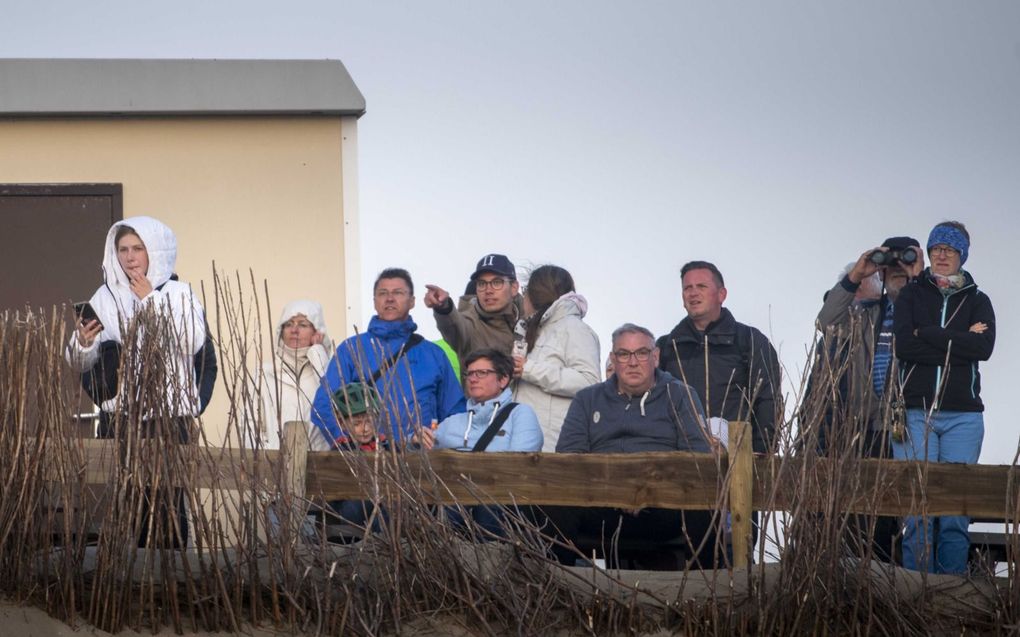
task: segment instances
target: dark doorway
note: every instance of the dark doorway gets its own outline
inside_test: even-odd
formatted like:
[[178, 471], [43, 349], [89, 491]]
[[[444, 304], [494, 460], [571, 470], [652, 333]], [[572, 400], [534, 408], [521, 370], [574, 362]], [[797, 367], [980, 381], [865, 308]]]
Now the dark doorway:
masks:
[[0, 184], [0, 226], [4, 238], [0, 256], [3, 284], [0, 288], [0, 311], [45, 308], [48, 314], [51, 307], [82, 300], [88, 300], [102, 282], [101, 260], [106, 234], [111, 225], [122, 218], [122, 184], [77, 184], [43, 185]]

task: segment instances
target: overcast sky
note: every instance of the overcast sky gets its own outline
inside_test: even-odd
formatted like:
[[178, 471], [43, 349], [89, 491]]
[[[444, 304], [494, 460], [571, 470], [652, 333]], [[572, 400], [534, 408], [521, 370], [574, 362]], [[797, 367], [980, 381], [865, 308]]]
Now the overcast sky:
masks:
[[[602, 340], [604, 357], [612, 328], [631, 320], [663, 334], [683, 317], [678, 269], [689, 259], [711, 259], [723, 270], [734, 315], [771, 335], [791, 378], [800, 378], [822, 295], [846, 263], [890, 235], [911, 234], [923, 242], [933, 224], [952, 217], [966, 223], [974, 239], [968, 269], [996, 306], [999, 337], [992, 360], [983, 366], [987, 434], [981, 461], [1007, 464], [1016, 452], [1020, 423], [1010, 396], [1018, 379], [1017, 284], [1012, 282], [1020, 195], [1020, 3], [1014, 2], [533, 2], [194, 2], [4, 1], [0, 29], [0, 57], [329, 58], [342, 60], [367, 99], [367, 113], [359, 123], [364, 308], [369, 311], [371, 278], [386, 265], [409, 267], [419, 287], [432, 282], [459, 292], [481, 254], [504, 251], [519, 265], [554, 263], [568, 268], [590, 303], [589, 321]], [[430, 315], [422, 305], [413, 313], [426, 336], [438, 336]]]

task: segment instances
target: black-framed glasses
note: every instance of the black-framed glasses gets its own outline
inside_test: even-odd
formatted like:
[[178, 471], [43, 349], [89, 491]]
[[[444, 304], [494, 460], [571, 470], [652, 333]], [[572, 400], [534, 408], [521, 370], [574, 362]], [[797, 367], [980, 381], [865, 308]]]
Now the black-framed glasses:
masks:
[[628, 363], [633, 356], [638, 362], [647, 362], [652, 354], [653, 350], [646, 348], [642, 348], [634, 351], [621, 349], [615, 350], [613, 353], [614, 358], [620, 363]]
[[955, 248], [950, 246], [946, 245], [934, 245], [929, 251], [932, 255], [937, 255], [951, 256], [959, 253]]
[[480, 279], [476, 280], [476, 289], [480, 291], [489, 288], [495, 291], [502, 290], [508, 282], [508, 280], [503, 278], [498, 278], [490, 280], [484, 280]]
[[493, 369], [476, 369], [474, 370], [469, 370], [464, 373], [467, 378], [483, 379], [488, 377], [489, 375], [498, 373]]

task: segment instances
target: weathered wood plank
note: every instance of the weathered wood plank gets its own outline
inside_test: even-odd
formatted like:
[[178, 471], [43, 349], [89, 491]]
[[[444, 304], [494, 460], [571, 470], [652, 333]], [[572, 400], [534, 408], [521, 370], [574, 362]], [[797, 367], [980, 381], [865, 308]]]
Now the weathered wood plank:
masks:
[[[717, 504], [727, 459], [707, 454], [683, 453], [599, 454], [555, 454], [521, 453], [479, 454], [441, 451], [427, 454], [411, 453], [404, 455], [403, 475], [410, 479], [421, 479], [424, 485], [431, 484], [427, 465], [450, 491], [435, 490], [433, 495], [444, 502], [452, 498], [470, 498], [482, 492], [493, 501], [505, 503], [563, 505], [592, 505], [634, 508], [653, 506], [669, 508], [709, 508]], [[333, 499], [362, 497], [361, 486], [354, 482], [349, 460], [327, 451], [308, 454], [309, 471], [307, 493]]]
[[[801, 459], [785, 459], [782, 473], [774, 471], [775, 460], [756, 458], [756, 475], [761, 478], [756, 483], [754, 496], [756, 508], [763, 506], [763, 498], [770, 490], [774, 496], [773, 507], [781, 511], [792, 508], [797, 493], [840, 494], [837, 509], [850, 512], [889, 515], [919, 514], [923, 509], [929, 515], [964, 515], [1012, 520], [1017, 514], [1020, 503], [1017, 486], [1018, 468], [1010, 465], [971, 465], [940, 463], [929, 464], [889, 460], [868, 459], [855, 461], [850, 471], [837, 460], [818, 459], [809, 463], [806, 472]], [[824, 508], [828, 503], [806, 501], [802, 504], [810, 509]], [[817, 482], [819, 488], [803, 488], [804, 479]], [[827, 488], [833, 480], [841, 480], [836, 489]]]
[[[727, 458], [694, 453], [594, 454], [475, 454], [446, 451], [441, 452], [367, 455], [331, 452], [308, 452], [305, 494], [331, 499], [362, 498], [371, 486], [356, 483], [351, 463], [365, 463], [381, 474], [402, 476], [400, 483], [443, 484], [449, 490], [433, 489], [436, 501], [469, 500], [481, 494], [492, 502], [559, 505], [596, 505], [626, 508], [657, 507], [683, 509], [712, 508], [719, 502], [727, 465]], [[834, 505], [831, 501], [798, 501], [798, 494], [838, 494], [838, 510], [895, 515], [917, 514], [923, 509], [930, 515], [962, 514], [993, 519], [1015, 519], [1020, 509], [1018, 468], [1006, 465], [921, 464], [888, 460], [856, 460], [851, 466], [836, 460], [755, 457], [753, 505], [755, 509], [789, 510], [795, 506], [817, 511]], [[265, 480], [279, 475], [280, 452], [206, 448], [190, 444], [181, 451], [195, 473], [185, 481], [195, 488], [250, 489], [253, 475]], [[109, 485], [120, 465], [114, 440], [83, 439], [73, 442], [72, 455], [82, 458], [78, 473], [46, 475], [49, 480]], [[149, 441], [140, 441], [137, 453], [156, 453], [144, 447]], [[804, 480], [818, 482], [819, 488], [804, 488]]]

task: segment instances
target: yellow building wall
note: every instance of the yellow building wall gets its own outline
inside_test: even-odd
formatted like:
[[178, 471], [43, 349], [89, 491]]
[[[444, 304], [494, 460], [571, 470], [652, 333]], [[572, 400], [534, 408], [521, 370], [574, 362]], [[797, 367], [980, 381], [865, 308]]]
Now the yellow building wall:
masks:
[[[178, 241], [177, 273], [200, 293], [205, 283], [206, 309], [213, 323], [213, 260], [218, 271], [239, 272], [246, 285], [252, 268], [260, 291], [268, 280], [273, 319], [288, 301], [304, 297], [322, 302], [331, 335], [338, 341], [346, 335], [345, 259], [340, 117], [244, 117], [187, 117], [75, 119], [0, 119], [0, 183], [122, 183], [124, 217], [147, 215], [161, 219], [175, 231]], [[218, 382], [216, 395], [205, 416], [214, 430], [222, 429], [226, 404], [223, 382]], [[98, 287], [102, 248], [95, 245]], [[83, 290], [80, 296], [85, 298], [94, 290]]]

